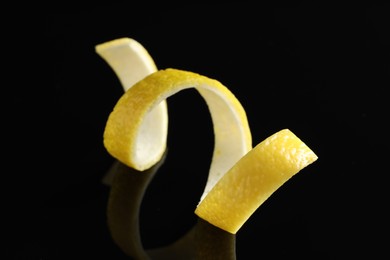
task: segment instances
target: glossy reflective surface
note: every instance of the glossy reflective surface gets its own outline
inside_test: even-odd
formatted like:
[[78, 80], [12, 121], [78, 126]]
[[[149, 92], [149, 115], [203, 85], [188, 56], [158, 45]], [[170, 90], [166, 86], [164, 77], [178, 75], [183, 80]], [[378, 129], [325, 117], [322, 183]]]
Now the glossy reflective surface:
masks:
[[235, 236], [211, 225], [201, 219], [197, 219], [196, 224], [186, 233], [181, 237], [175, 241], [162, 247], [152, 248], [148, 250], [144, 248], [140, 234], [139, 217], [142, 201], [146, 190], [151, 180], [157, 172], [163, 162], [161, 162], [145, 172], [139, 172], [134, 170], [119, 162], [115, 162], [108, 173], [109, 175], [113, 175], [109, 197], [108, 206], [108, 226], [114, 240], [124, 253], [136, 259], [146, 259], [150, 258], [155, 259], [236, 259], [235, 250]]

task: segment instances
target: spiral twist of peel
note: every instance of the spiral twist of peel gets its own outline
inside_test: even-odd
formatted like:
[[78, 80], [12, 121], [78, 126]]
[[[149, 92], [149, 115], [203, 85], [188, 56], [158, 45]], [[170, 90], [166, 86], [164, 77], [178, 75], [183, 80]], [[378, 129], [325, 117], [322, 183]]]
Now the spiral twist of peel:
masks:
[[213, 225], [230, 233], [235, 234], [260, 205], [290, 178], [304, 168], [318, 159], [317, 155], [302, 141], [288, 129], [283, 129], [253, 147], [249, 125], [245, 111], [241, 104], [231, 91], [218, 81], [193, 72], [170, 68], [158, 71], [148, 52], [137, 41], [127, 38], [123, 38], [97, 45], [96, 51], [112, 68], [120, 80], [125, 91], [109, 115], [104, 133], [104, 144], [108, 152], [114, 157], [131, 168], [141, 171], [149, 169], [161, 159], [165, 151], [168, 131], [168, 114], [166, 99], [178, 92], [190, 88], [195, 88], [207, 103], [212, 118], [214, 133], [214, 150], [207, 183], [205, 189], [195, 210], [195, 214]]

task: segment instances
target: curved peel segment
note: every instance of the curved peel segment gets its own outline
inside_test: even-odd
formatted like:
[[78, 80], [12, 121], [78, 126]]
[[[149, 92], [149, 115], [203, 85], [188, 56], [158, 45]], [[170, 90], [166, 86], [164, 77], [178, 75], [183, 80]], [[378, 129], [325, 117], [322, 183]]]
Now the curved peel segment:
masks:
[[230, 169], [213, 188], [196, 208], [195, 212], [199, 217], [220, 228], [231, 233], [235, 234], [260, 205], [268, 198], [282, 185], [294, 175], [307, 166], [317, 160], [316, 154], [288, 129], [284, 129], [272, 135], [256, 146]]
[[151, 56], [148, 52], [140, 43], [133, 39], [129, 38], [121, 38], [102, 43], [95, 46], [95, 50], [101, 58], [103, 58], [113, 70], [119, 79], [125, 91], [132, 87], [137, 82], [157, 70], [155, 63]]
[[[136, 83], [148, 75], [157, 71], [154, 61], [146, 49], [140, 43], [133, 39], [129, 38], [121, 38], [103, 43], [95, 46], [95, 51], [105, 60], [115, 73], [120, 81], [125, 92], [129, 90]], [[139, 151], [134, 153], [134, 156], [138, 156], [142, 157], [151, 156], [151, 161], [146, 168], [149, 168], [160, 159], [166, 148], [166, 142], [168, 131], [168, 114], [166, 100], [162, 100], [143, 120], [139, 127], [140, 138], [142, 139], [142, 133], [146, 133], [147, 138], [149, 138], [149, 142], [145, 142], [138, 146]], [[145, 166], [137, 167], [133, 167], [138, 170], [144, 170]], [[125, 119], [131, 121], [131, 111]], [[145, 152], [150, 154], [145, 156]], [[122, 124], [118, 121], [119, 125]]]
[[120, 98], [108, 118], [104, 134], [104, 145], [111, 155], [130, 167], [141, 171], [149, 168], [158, 162], [165, 150], [166, 140], [159, 135], [159, 131], [153, 127], [154, 119], [149, 119], [150, 115], [159, 104], [170, 96], [182, 90], [189, 88], [197, 89], [208, 105], [214, 127], [215, 145], [208, 179], [202, 199], [221, 177], [225, 173], [244, 155], [251, 149], [251, 135], [245, 111], [234, 95], [223, 85], [219, 81], [191, 72], [174, 69], [165, 69], [151, 74], [135, 84]]

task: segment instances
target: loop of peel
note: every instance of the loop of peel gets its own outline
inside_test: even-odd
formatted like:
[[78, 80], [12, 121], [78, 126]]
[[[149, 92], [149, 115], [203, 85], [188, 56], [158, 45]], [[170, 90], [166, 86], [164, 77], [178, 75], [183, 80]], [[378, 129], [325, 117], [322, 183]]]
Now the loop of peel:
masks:
[[[192, 72], [174, 69], [164, 69], [151, 74], [137, 83], [125, 93], [119, 100], [108, 118], [104, 135], [104, 145], [113, 156], [129, 166], [138, 170], [144, 170], [150, 168], [160, 159], [162, 154], [156, 154], [155, 130], [148, 119], [149, 113], [162, 101], [180, 91], [190, 88], [197, 89], [208, 105], [214, 128], [215, 142], [213, 156], [210, 168], [209, 176], [202, 199], [221, 177], [225, 173], [244, 155], [251, 149], [251, 137], [249, 127], [244, 109], [232, 93], [224, 86], [220, 82]], [[160, 143], [166, 145], [166, 139]]]

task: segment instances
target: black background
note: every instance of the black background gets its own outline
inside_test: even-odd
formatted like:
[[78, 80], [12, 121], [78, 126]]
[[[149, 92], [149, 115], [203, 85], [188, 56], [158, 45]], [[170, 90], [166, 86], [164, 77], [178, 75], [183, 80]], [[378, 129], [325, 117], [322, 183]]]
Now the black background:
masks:
[[[274, 7], [232, 3], [230, 4], [164, 5], [136, 7], [129, 5], [101, 5], [76, 11], [54, 11], [44, 15], [45, 49], [48, 59], [45, 75], [50, 76], [50, 86], [42, 103], [45, 129], [39, 132], [42, 136], [38, 160], [42, 179], [28, 177], [18, 185], [28, 193], [16, 198], [23, 206], [13, 210], [17, 224], [13, 225], [11, 254], [16, 259], [82, 259], [99, 257], [103, 259], [127, 259], [109, 237], [105, 216], [109, 187], [100, 182], [114, 160], [103, 147], [102, 136], [107, 117], [122, 93], [121, 85], [112, 70], [94, 51], [94, 45], [122, 37], [129, 37], [138, 41], [149, 51], [159, 69], [174, 68], [192, 71], [219, 80], [235, 94], [246, 110], [255, 145], [281, 129], [288, 128], [304, 141], [319, 157], [318, 161], [303, 170], [279, 189], [254, 213], [237, 234], [237, 259], [284, 259], [292, 257], [303, 259], [344, 259], [349, 256], [372, 256], [386, 254], [388, 197], [385, 180], [387, 174], [387, 110], [390, 63], [388, 14], [390, 10], [388, 5], [374, 5], [354, 7], [297, 5]], [[141, 214], [141, 232], [145, 248], [157, 247], [175, 241], [197, 221], [193, 211], [204, 186], [213, 147], [212, 125], [206, 105], [195, 90], [185, 90], [168, 99], [169, 119], [168, 157], [147, 191]], [[23, 163], [13, 168], [22, 168]]]

